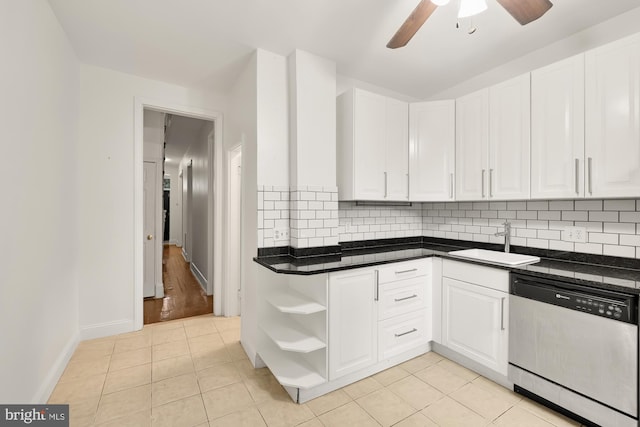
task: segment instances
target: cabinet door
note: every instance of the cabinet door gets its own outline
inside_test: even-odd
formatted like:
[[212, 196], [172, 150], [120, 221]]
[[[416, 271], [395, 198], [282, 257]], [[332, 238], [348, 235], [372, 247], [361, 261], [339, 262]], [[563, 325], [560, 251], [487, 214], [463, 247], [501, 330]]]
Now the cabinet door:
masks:
[[409, 160], [408, 117], [408, 103], [393, 99], [387, 98], [386, 103], [387, 107], [386, 114], [386, 149], [385, 153], [386, 191], [386, 199], [393, 201], [407, 201], [409, 197], [408, 190], [409, 167], [408, 164]]
[[508, 294], [495, 290], [445, 277], [443, 281], [443, 305], [442, 312], [443, 316], [442, 331], [443, 345], [503, 375], [507, 375], [508, 353], [508, 333], [507, 329], [508, 315]]
[[486, 187], [487, 183], [488, 165], [489, 117], [488, 88], [483, 90], [467, 95], [456, 100], [456, 141], [455, 145], [456, 167], [455, 173], [456, 193], [456, 200], [481, 200], [487, 197]]
[[386, 137], [386, 97], [360, 90], [354, 90], [354, 156], [353, 160], [354, 164], [354, 199], [361, 200], [385, 200], [385, 171]]
[[584, 55], [578, 55], [532, 72], [531, 79], [531, 197], [546, 199], [584, 197]]
[[409, 130], [409, 162], [410, 191], [409, 200], [414, 201], [448, 201], [454, 199], [455, 139], [455, 101], [443, 101], [416, 103], [410, 105]]
[[587, 161], [586, 172], [586, 197], [637, 197], [640, 193], [640, 35], [635, 35], [587, 52], [585, 57], [586, 107], [586, 139], [585, 156]]
[[329, 304], [328, 308], [329, 326], [329, 379], [332, 380], [367, 367], [377, 362], [377, 306], [375, 300], [375, 270], [371, 269], [351, 270], [347, 273], [331, 273], [329, 281]]
[[529, 198], [530, 191], [530, 75], [529, 73], [491, 87], [489, 91], [489, 191], [489, 198], [498, 200], [521, 199]]

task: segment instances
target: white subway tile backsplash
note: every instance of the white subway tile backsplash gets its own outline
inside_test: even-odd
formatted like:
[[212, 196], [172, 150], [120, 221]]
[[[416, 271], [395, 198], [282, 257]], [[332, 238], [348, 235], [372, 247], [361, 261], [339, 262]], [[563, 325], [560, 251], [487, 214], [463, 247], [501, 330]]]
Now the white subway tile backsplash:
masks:
[[619, 242], [619, 234], [601, 233], [597, 233], [589, 232], [588, 235], [588, 241], [591, 243], [600, 243], [613, 245], [617, 245]]
[[601, 211], [603, 206], [603, 200], [576, 200], [574, 203], [574, 210], [579, 211]]
[[537, 211], [524, 211], [520, 210], [522, 211], [517, 211], [517, 219], [529, 220], [533, 220], [537, 219]]
[[530, 211], [544, 211], [549, 210], [549, 202], [547, 201], [530, 201], [526, 202], [526, 209]]
[[636, 200], [604, 200], [604, 211], [636, 211]]
[[521, 202], [517, 201], [515, 202], [507, 202], [507, 210], [511, 210], [516, 211], [521, 210], [525, 210], [527, 209], [526, 204], [526, 202]]
[[596, 211], [589, 211], [589, 221], [615, 222], [618, 222], [619, 218], [619, 213], [616, 211], [604, 211], [600, 212]]
[[618, 223], [604, 223], [604, 232], [608, 233], [629, 234], [636, 234], [636, 223], [624, 223], [620, 222]]
[[549, 204], [549, 210], [553, 210], [566, 211], [574, 210], [574, 202], [570, 200], [568, 201], [550, 201]]
[[632, 258], [635, 257], [635, 247], [630, 246], [606, 245], [603, 246], [603, 255], [615, 256], [622, 257], [628, 257]]
[[640, 246], [640, 235], [628, 235], [622, 234], [624, 235], [620, 235], [620, 237], [619, 244], [625, 246]]
[[562, 211], [562, 214], [561, 219], [564, 221], [589, 221], [589, 212], [585, 211]]
[[[634, 212], [620, 212], [620, 216], [619, 221], [621, 222], [625, 222], [640, 223], [640, 204], [638, 206], [638, 211]], [[640, 203], [640, 202], [639, 200], [638, 203]]]
[[561, 220], [561, 212], [559, 211], [539, 211], [538, 214], [538, 219], [541, 220]]
[[574, 243], [575, 251], [578, 252], [603, 255], [602, 254], [603, 251], [602, 244], [594, 243]]

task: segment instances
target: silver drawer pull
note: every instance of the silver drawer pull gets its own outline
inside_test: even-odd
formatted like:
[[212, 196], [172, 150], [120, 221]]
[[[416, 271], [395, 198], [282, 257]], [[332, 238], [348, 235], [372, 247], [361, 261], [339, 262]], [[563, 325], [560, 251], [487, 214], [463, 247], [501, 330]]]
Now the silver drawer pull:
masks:
[[418, 331], [416, 330], [418, 329], [414, 328], [412, 330], [399, 334], [395, 334], [395, 337], [399, 337], [416, 332]]
[[412, 295], [407, 297], [399, 298], [394, 299], [395, 302], [398, 302], [407, 300], [415, 298], [416, 298], [419, 296], [416, 294]]
[[417, 268], [413, 268], [413, 269], [399, 271], [395, 271], [395, 274], [402, 274], [407, 273], [414, 272], [418, 270]]

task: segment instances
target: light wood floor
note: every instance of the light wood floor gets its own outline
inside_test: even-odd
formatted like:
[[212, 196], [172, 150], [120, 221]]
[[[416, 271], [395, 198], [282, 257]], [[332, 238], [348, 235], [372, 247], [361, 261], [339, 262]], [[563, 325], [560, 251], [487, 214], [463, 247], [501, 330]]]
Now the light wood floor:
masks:
[[213, 313], [213, 295], [208, 297], [190, 270], [190, 266], [184, 259], [182, 255], [182, 249], [174, 245], [165, 245], [163, 252], [163, 268], [164, 298], [158, 299], [152, 298], [144, 300], [144, 324], [147, 324]]
[[70, 403], [71, 426], [166, 427], [194, 426], [199, 427], [376, 427], [385, 426], [410, 427], [573, 427], [577, 424], [433, 352], [421, 356], [301, 405], [295, 404], [267, 368], [253, 369], [240, 344], [240, 319], [206, 316], [147, 325], [140, 331], [80, 343], [48, 403]]

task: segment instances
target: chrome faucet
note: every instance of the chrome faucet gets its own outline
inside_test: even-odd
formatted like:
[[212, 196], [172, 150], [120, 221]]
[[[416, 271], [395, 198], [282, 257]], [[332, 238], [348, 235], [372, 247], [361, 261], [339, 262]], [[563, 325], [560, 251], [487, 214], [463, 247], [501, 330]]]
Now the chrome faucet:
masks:
[[509, 253], [510, 251], [510, 246], [511, 228], [511, 224], [509, 221], [505, 221], [502, 225], [504, 226], [504, 231], [495, 233], [495, 236], [504, 236], [505, 238], [505, 245], [504, 249], [505, 253]]

